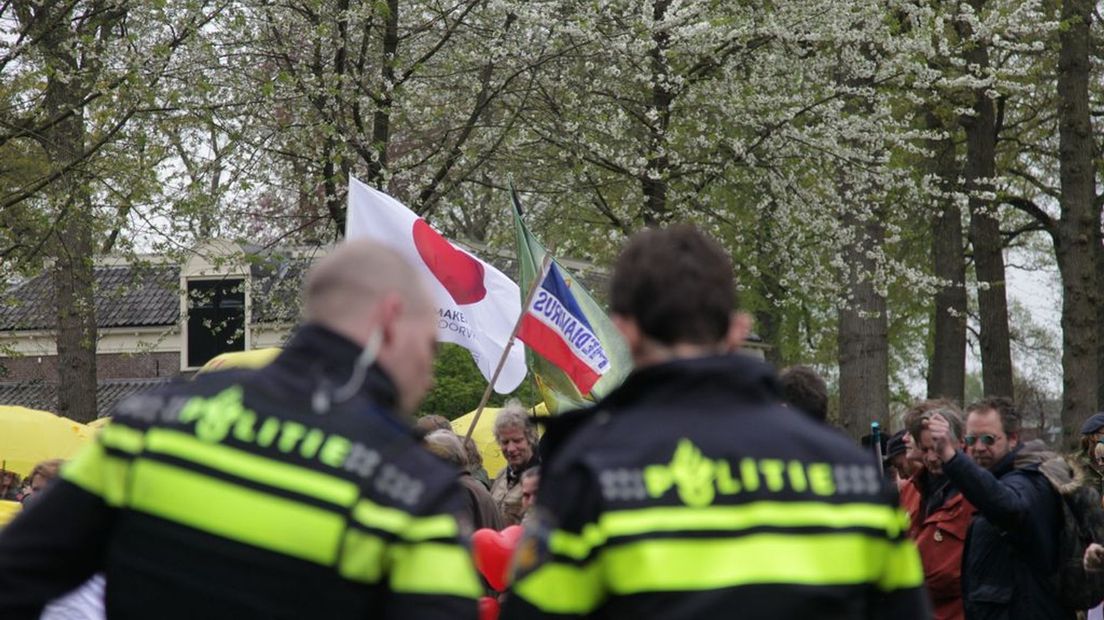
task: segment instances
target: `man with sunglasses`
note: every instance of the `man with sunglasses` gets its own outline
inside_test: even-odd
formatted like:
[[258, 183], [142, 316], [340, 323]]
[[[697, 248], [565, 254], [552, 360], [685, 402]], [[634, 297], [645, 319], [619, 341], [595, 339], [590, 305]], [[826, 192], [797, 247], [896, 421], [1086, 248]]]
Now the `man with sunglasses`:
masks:
[[943, 465], [943, 472], [978, 511], [968, 533], [962, 568], [962, 585], [967, 620], [1072, 620], [1076, 615], [1059, 603], [1052, 577], [1057, 569], [1059, 557], [1058, 546], [1062, 524], [1061, 497], [1039, 469], [1040, 456], [1045, 448], [1040, 441], [1023, 445], [1019, 439], [1020, 419], [1011, 401], [1005, 398], [988, 398], [968, 406], [964, 441], [968, 458], [956, 449], [948, 421], [936, 415], [926, 423]]

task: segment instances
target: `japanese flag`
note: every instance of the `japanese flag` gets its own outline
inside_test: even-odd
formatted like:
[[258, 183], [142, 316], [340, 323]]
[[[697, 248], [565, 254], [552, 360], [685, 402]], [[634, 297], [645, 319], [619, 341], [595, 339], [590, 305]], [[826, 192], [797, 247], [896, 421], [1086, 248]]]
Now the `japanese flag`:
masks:
[[[489, 382], [521, 312], [519, 287], [497, 269], [448, 241], [413, 212], [391, 196], [350, 178], [345, 236], [349, 239], [371, 238], [395, 250], [420, 270], [438, 308], [438, 339], [467, 348], [484, 376]], [[514, 392], [526, 375], [524, 347], [519, 344], [511, 349], [494, 387], [495, 391], [502, 394]]]

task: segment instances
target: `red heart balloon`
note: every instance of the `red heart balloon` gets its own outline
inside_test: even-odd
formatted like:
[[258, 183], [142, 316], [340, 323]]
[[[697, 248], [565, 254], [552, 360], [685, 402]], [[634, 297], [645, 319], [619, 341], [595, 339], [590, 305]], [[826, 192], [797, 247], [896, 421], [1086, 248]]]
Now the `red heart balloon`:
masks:
[[500, 609], [499, 602], [493, 597], [485, 596], [480, 598], [479, 603], [479, 620], [498, 620]]
[[506, 589], [511, 558], [523, 532], [521, 526], [515, 525], [506, 528], [500, 532], [487, 528], [477, 530], [473, 535], [473, 549], [475, 565], [493, 589], [500, 592]]
[[456, 248], [419, 217], [413, 225], [413, 240], [420, 257], [439, 282], [443, 285], [455, 302], [460, 305], [476, 303], [486, 297], [486, 289], [484, 283], [484, 267], [482, 263]]

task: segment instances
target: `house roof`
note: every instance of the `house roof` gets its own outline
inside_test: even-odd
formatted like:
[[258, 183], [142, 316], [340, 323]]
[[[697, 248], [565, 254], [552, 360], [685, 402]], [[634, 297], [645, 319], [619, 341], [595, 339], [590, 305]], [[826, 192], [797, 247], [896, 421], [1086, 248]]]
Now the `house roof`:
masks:
[[[180, 317], [180, 265], [167, 263], [122, 263], [95, 267], [97, 324], [100, 328], [166, 326], [175, 325]], [[296, 323], [300, 317], [299, 297], [303, 279], [315, 257], [301, 251], [293, 253], [279, 250], [245, 247], [251, 278], [251, 323]], [[52, 274], [47, 272], [18, 284], [9, 290], [0, 304], [0, 330], [52, 330], [56, 323], [54, 303], [55, 287]], [[576, 261], [561, 260], [597, 299], [605, 300], [609, 277], [604, 270]], [[514, 252], [465, 243], [476, 254], [516, 281], [519, 269]], [[318, 247], [318, 254], [325, 252], [326, 248]]]
[[[101, 328], [159, 326], [169, 326], [177, 323], [180, 316], [180, 266], [168, 264], [148, 265], [123, 265], [95, 267], [97, 324]], [[257, 259], [251, 266], [253, 300], [251, 318], [252, 322], [295, 322], [299, 317], [298, 298], [303, 277], [311, 262], [309, 258], [266, 256]], [[0, 330], [52, 330], [56, 324], [54, 301], [55, 288], [52, 274], [45, 273], [18, 284], [8, 291], [0, 307]]]
[[[13, 405], [57, 413], [57, 383], [36, 381], [34, 382], [0, 382], [0, 405]], [[97, 383], [97, 411], [98, 417], [108, 416], [117, 403], [128, 396], [150, 390], [167, 383], [170, 379], [161, 378], [157, 379], [122, 379], [102, 380]]]
[[[96, 267], [94, 272], [97, 283], [95, 297], [97, 321], [100, 328], [158, 326], [175, 324], [179, 317], [179, 267], [171, 265], [123, 265]], [[52, 273], [47, 272], [17, 285], [9, 290], [0, 309], [0, 330], [28, 330], [53, 329], [56, 323], [54, 304], [55, 286]]]

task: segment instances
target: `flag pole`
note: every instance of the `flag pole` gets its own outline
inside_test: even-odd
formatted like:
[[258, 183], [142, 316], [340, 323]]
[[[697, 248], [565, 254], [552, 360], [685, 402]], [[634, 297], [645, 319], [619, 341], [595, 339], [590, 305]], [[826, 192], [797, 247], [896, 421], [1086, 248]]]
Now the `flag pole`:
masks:
[[494, 386], [505, 363], [524, 318], [528, 310], [537, 289], [544, 278], [553, 255], [547, 251], [542, 262], [541, 270], [537, 278], [532, 282], [522, 305], [521, 311], [493, 374], [483, 394], [472, 421], [465, 435], [465, 439], [469, 439], [472, 435], [474, 430], [489, 399]]

